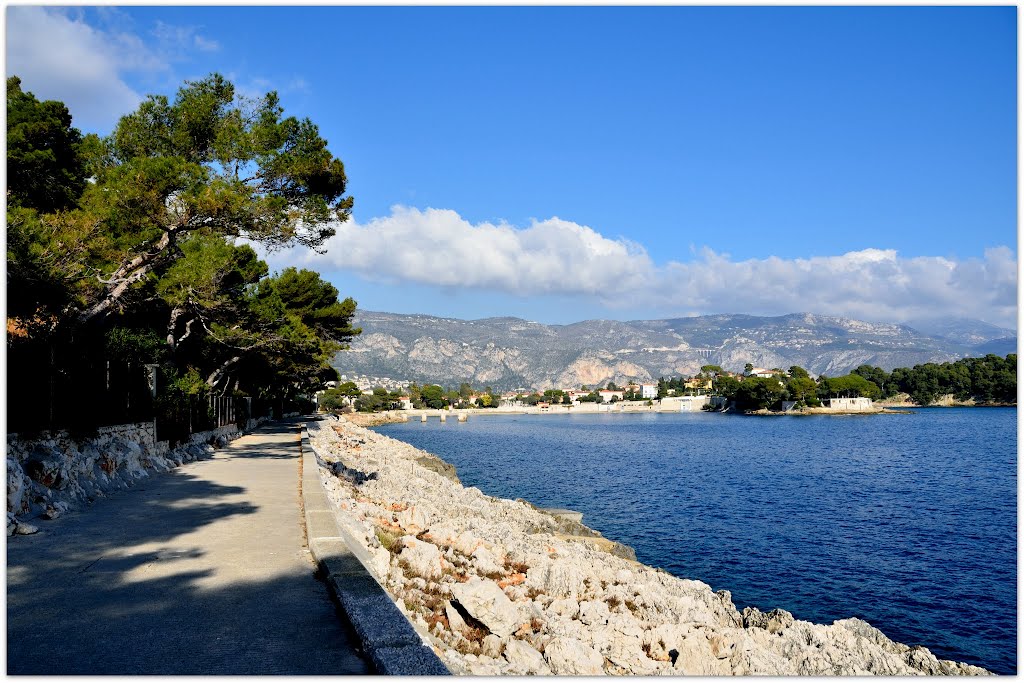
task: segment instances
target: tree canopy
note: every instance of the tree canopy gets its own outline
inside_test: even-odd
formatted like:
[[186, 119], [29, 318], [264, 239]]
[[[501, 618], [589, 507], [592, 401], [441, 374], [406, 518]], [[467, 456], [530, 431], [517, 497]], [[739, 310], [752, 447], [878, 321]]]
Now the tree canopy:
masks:
[[343, 164], [333, 156], [312, 121], [285, 115], [275, 92], [253, 99], [239, 96], [231, 82], [214, 74], [183, 85], [173, 98], [154, 94], [121, 120], [109, 137], [84, 136], [72, 126], [71, 114], [61, 102], [39, 102], [15, 77], [8, 79], [8, 315], [18, 333], [8, 352], [29, 354], [31, 345], [47, 344], [54, 372], [66, 372], [76, 361], [109, 362], [108, 353], [129, 354], [135, 364], [161, 363], [166, 385], [259, 396], [294, 395], [314, 390], [337, 375], [328, 361], [360, 331], [351, 325], [356, 303], [312, 271], [289, 268], [273, 275], [249, 243], [275, 249], [298, 244], [320, 251], [338, 223], [349, 218], [352, 205]]
[[739, 410], [758, 410], [772, 407], [785, 397], [785, 388], [775, 377], [760, 377], [752, 376], [743, 380], [735, 390], [734, 399]]
[[7, 191], [8, 203], [45, 213], [49, 213], [74, 207], [85, 188], [87, 175], [82, 150], [82, 134], [72, 125], [72, 117], [65, 104], [55, 101], [40, 101], [30, 92], [22, 91], [20, 78], [15, 76], [7, 78]]
[[855, 373], [851, 373], [844, 376], [832, 378], [822, 377], [818, 383], [818, 394], [819, 398], [840, 397], [865, 397], [873, 399], [881, 398], [881, 391], [876, 384]]

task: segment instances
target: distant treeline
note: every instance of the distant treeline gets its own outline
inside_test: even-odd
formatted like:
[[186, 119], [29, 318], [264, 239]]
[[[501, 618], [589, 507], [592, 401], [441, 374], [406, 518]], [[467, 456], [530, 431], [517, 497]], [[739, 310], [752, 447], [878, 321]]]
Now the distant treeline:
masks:
[[980, 358], [966, 358], [950, 363], [928, 363], [910, 368], [896, 368], [890, 374], [878, 367], [862, 365], [852, 371], [879, 386], [882, 398], [889, 398], [901, 392], [908, 394], [918, 404], [927, 405], [944, 395], [952, 394], [955, 400], [964, 401], [972, 399], [977, 403], [990, 404], [1015, 404], [1017, 400], [1017, 354], [1010, 354], [1003, 358], [993, 354]]
[[[780, 368], [773, 369], [770, 376], [736, 376], [715, 365], [704, 365], [697, 378], [714, 378], [712, 394], [725, 397], [741, 411], [752, 411], [777, 408], [783, 401], [794, 401], [797, 407], [818, 407], [824, 399], [840, 397], [865, 397], [875, 400], [891, 398], [901, 393], [909, 394], [912, 400], [921, 405], [929, 405], [940, 397], [951, 394], [956, 401], [974, 401], [979, 404], [1016, 404], [1016, 354], [1010, 354], [1003, 358], [990, 354], [982, 358], [966, 358], [950, 363], [928, 363], [910, 368], [896, 368], [890, 374], [879, 367], [863, 364], [846, 375], [837, 377], [819, 376], [815, 381], [805, 369], [792, 365], [787, 372]], [[659, 378], [658, 397], [682, 393], [685, 383], [684, 378]], [[747, 373], [754, 368], [747, 364]]]

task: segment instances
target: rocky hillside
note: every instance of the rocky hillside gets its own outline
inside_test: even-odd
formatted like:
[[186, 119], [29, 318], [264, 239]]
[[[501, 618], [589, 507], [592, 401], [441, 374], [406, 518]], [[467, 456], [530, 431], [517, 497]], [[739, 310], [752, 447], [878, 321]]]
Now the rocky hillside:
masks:
[[478, 387], [489, 385], [496, 390], [565, 387], [635, 380], [645, 381], [664, 376], [696, 373], [703, 364], [712, 363], [737, 372], [748, 362], [766, 368], [799, 365], [816, 374], [841, 375], [865, 362], [888, 370], [928, 362], [943, 362], [978, 354], [985, 344], [998, 340], [1007, 347], [1006, 336], [1014, 332], [982, 323], [961, 334], [948, 323], [934, 337], [904, 325], [876, 323], [810, 314], [763, 317], [744, 315], [717, 315], [659, 320], [618, 321], [592, 320], [566, 325], [549, 325], [506, 317], [467, 321], [448, 318], [360, 311], [355, 322], [364, 330], [349, 350], [338, 355], [334, 364], [342, 373], [453, 385], [466, 381]]

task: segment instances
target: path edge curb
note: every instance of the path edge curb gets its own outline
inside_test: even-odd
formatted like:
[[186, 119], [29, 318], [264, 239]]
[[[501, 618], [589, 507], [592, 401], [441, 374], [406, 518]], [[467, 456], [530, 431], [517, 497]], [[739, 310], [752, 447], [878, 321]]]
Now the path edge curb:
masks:
[[302, 492], [308, 547], [326, 584], [352, 626], [367, 656], [378, 673], [383, 675], [422, 676], [452, 675], [435, 652], [423, 639], [368, 568], [369, 558], [364, 550], [337, 522], [335, 508], [331, 505], [321, 480], [321, 460], [310, 441], [307, 427], [304, 422], [301, 426]]

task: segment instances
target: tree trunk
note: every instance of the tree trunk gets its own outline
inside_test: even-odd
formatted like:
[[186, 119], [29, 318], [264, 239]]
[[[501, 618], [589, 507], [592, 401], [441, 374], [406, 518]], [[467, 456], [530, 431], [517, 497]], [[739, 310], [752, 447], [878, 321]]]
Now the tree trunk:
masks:
[[79, 314], [79, 322], [86, 323], [105, 315], [124, 298], [132, 285], [142, 280], [152, 269], [160, 257], [166, 253], [172, 242], [172, 232], [165, 232], [155, 244], [155, 250], [137, 256], [122, 264], [110, 277], [105, 283], [107, 285], [103, 295], [97, 303]]
[[208, 376], [206, 382], [209, 387], [214, 388], [218, 385], [225, 376], [228, 370], [242, 359], [243, 355], [237, 355], [228, 360]]

